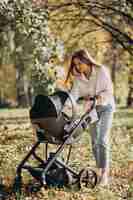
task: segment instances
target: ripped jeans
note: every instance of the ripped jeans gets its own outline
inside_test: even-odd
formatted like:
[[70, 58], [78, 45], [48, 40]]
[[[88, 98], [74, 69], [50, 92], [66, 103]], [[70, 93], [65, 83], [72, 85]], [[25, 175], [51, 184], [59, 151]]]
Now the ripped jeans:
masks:
[[112, 126], [113, 114], [112, 106], [110, 105], [103, 106], [99, 105], [100, 106], [96, 106], [96, 109], [98, 114], [99, 120], [96, 122], [90, 125], [91, 138], [92, 144], [92, 150], [96, 161], [96, 165], [98, 168], [102, 168], [109, 169], [109, 162], [110, 158], [109, 157], [110, 152], [110, 147], [109, 138], [111, 126]]

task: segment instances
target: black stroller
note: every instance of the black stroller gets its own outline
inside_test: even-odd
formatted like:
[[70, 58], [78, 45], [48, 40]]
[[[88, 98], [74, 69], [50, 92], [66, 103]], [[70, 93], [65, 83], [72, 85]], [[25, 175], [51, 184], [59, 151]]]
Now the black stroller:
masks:
[[[22, 176], [22, 170], [26, 170], [36, 179], [38, 184], [32, 187], [32, 191], [38, 190], [41, 186], [48, 186], [63, 187], [65, 186], [70, 187], [76, 185], [80, 188], [84, 185], [84, 186], [94, 188], [97, 182], [97, 176], [95, 171], [89, 168], [83, 169], [78, 173], [68, 166], [69, 159], [72, 147], [72, 145], [78, 141], [83, 131], [89, 123], [91, 121], [91, 117], [89, 115], [89, 111], [82, 115], [80, 119], [75, 118], [75, 103], [71, 95], [67, 92], [61, 91], [57, 91], [52, 95], [48, 96], [40, 95], [36, 96], [34, 104], [30, 111], [30, 115], [31, 123], [37, 125], [36, 136], [37, 134], [37, 142], [35, 143], [30, 151], [17, 167], [16, 176], [13, 188], [14, 192], [21, 192]], [[45, 149], [46, 156], [45, 160], [41, 158], [37, 155], [36, 150], [41, 143], [45, 143], [46, 151]], [[67, 115], [62, 111], [67, 99], [71, 105], [72, 109], [71, 116]], [[69, 151], [67, 157], [66, 162], [65, 162], [59, 158], [60, 155], [66, 145], [69, 145]], [[38, 166], [34, 167], [26, 164], [31, 155], [39, 162]], [[53, 144], [57, 144], [57, 151], [48, 153], [48, 143]], [[93, 109], [95, 105], [95, 98], [92, 98], [92, 109]]]

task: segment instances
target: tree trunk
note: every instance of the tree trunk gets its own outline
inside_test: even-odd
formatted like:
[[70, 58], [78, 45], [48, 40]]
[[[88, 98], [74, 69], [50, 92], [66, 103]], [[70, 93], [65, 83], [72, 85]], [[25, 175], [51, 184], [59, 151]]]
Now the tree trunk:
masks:
[[113, 56], [113, 60], [112, 67], [111, 76], [114, 88], [114, 96], [117, 101], [116, 94], [116, 75], [117, 61], [117, 54], [115, 50], [112, 50]]
[[129, 73], [128, 82], [129, 91], [128, 92], [127, 103], [127, 107], [133, 107], [133, 69], [130, 69]]
[[25, 107], [29, 106], [28, 90], [28, 82], [25, 77], [24, 74], [24, 68], [22, 62], [21, 64], [16, 66], [16, 83], [17, 93], [17, 97], [18, 107]]

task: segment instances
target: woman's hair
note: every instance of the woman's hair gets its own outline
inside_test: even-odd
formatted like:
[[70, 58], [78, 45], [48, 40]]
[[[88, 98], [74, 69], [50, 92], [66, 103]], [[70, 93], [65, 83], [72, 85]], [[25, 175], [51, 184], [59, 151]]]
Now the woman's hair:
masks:
[[70, 64], [67, 76], [65, 82], [67, 82], [69, 78], [73, 71], [73, 69], [75, 66], [74, 62], [73, 62], [75, 58], [77, 58], [82, 62], [88, 65], [100, 65], [96, 63], [96, 62], [90, 55], [87, 51], [87, 50], [82, 49], [80, 50], [79, 50], [73, 53], [72, 55]]

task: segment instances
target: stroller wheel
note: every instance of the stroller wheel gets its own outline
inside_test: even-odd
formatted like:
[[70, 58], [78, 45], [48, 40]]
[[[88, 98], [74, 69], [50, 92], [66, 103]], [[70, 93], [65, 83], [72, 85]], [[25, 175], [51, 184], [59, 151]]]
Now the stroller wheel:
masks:
[[80, 182], [80, 187], [82, 188], [83, 187], [94, 188], [96, 186], [97, 182], [97, 175], [95, 171], [88, 168], [84, 169], [82, 169], [79, 174]]

